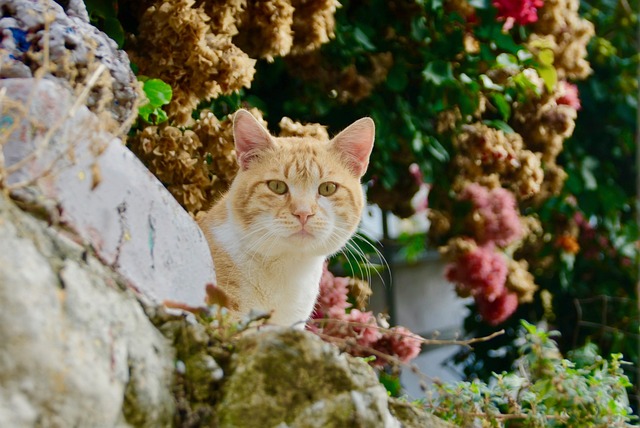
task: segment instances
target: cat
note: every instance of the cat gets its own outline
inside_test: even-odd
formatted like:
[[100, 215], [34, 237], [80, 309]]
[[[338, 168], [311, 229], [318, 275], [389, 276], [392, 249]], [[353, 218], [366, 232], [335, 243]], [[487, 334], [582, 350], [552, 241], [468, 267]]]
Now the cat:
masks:
[[306, 137], [274, 137], [246, 110], [241, 109], [234, 114], [233, 131], [239, 171], [226, 194], [198, 219], [211, 251], [216, 272], [217, 286], [228, 296], [230, 312], [237, 320], [252, 309], [270, 312], [269, 324], [303, 329], [314, 308], [324, 263], [329, 256], [341, 250], [356, 231], [364, 204], [364, 197], [360, 181], [367, 168], [375, 137], [374, 121], [367, 117], [357, 120], [329, 141]]

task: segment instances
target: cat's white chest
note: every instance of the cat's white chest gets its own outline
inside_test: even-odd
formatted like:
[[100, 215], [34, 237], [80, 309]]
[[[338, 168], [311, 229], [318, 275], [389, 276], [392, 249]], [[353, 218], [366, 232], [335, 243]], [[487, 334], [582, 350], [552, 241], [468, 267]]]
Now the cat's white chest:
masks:
[[298, 258], [292, 257], [272, 261], [271, 266], [255, 266], [255, 270], [251, 268], [247, 271], [260, 272], [260, 277], [246, 278], [251, 286], [248, 294], [253, 295], [253, 304], [260, 309], [272, 312], [271, 322], [278, 325], [293, 326], [304, 329], [304, 323], [311, 314], [317, 298], [324, 259], [319, 257]]
[[226, 222], [213, 228], [213, 233], [218, 243], [224, 247], [239, 268], [237, 272], [239, 287], [237, 296], [239, 308], [238, 312], [245, 314], [254, 309], [273, 313], [269, 323], [285, 326], [293, 326], [302, 329], [313, 310], [319, 291], [319, 285], [325, 257], [306, 255], [302, 252], [278, 253], [274, 255], [267, 253], [257, 254], [251, 251], [253, 247], [252, 243], [243, 241], [243, 235], [230, 217]]

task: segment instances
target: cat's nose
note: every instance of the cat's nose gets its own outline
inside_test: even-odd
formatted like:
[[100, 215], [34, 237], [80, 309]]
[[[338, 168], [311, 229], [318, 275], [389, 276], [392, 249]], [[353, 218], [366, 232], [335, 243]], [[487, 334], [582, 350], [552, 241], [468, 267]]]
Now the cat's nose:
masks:
[[294, 211], [292, 214], [296, 217], [297, 217], [303, 227], [307, 222], [307, 220], [315, 214], [309, 210], [306, 210], [301, 209]]

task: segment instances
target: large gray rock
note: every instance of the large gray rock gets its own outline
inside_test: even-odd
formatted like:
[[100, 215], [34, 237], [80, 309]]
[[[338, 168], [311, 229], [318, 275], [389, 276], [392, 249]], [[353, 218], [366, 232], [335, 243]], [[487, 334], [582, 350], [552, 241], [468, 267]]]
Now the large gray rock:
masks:
[[137, 300], [119, 277], [103, 265], [89, 252], [59, 231], [15, 208], [4, 196], [0, 196], [0, 344], [0, 426], [16, 428], [29, 427], [117, 427], [132, 426], [161, 427], [170, 425], [174, 406], [170, 388], [173, 380], [173, 350], [165, 339], [151, 323]]

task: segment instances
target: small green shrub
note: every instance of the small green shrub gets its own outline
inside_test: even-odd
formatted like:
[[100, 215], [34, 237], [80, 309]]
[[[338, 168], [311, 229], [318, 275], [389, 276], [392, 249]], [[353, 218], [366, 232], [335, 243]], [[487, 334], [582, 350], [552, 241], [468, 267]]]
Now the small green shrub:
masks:
[[461, 426], [524, 427], [601, 427], [606, 428], [627, 426], [636, 417], [632, 417], [626, 390], [631, 384], [621, 368], [623, 363], [621, 354], [615, 354], [608, 360], [599, 356], [595, 345], [589, 345], [571, 354], [574, 361], [562, 358], [555, 341], [551, 338], [556, 332], [547, 332], [522, 320], [524, 331], [520, 338], [520, 356], [513, 371], [494, 375], [488, 383], [480, 381], [452, 383], [435, 383], [424, 405], [438, 416]]

